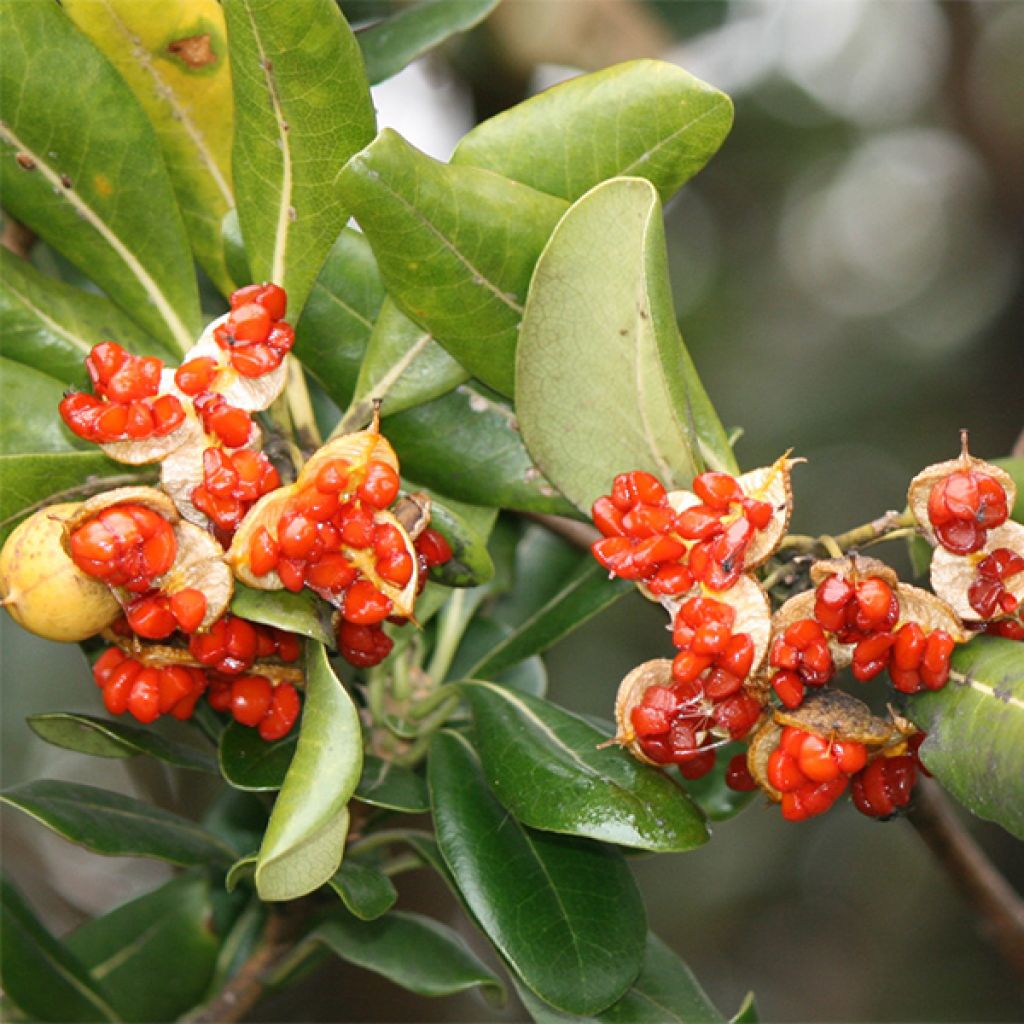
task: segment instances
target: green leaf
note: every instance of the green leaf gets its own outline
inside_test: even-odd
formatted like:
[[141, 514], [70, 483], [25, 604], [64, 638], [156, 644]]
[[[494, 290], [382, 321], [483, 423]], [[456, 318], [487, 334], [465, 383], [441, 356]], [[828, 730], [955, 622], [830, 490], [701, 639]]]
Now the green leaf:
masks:
[[4, 357], [31, 366], [64, 383], [87, 387], [90, 381], [83, 361], [93, 346], [104, 340], [113, 339], [131, 352], [156, 355], [167, 360], [169, 351], [153, 344], [145, 334], [109, 300], [43, 275], [29, 263], [0, 247], [0, 343]]
[[722, 821], [730, 819], [750, 805], [757, 795], [757, 791], [743, 792], [732, 789], [726, 784], [726, 773], [729, 762], [737, 754], [746, 752], [747, 745], [740, 743], [730, 743], [716, 750], [716, 762], [712, 770], [698, 780], [685, 780], [683, 785], [688, 795], [711, 821]]
[[756, 1002], [754, 992], [748, 992], [736, 1013], [730, 1020], [730, 1024], [759, 1024], [760, 1018]]
[[465, 673], [472, 678], [489, 678], [526, 658], [542, 652], [632, 590], [632, 585], [623, 580], [609, 580], [606, 571], [596, 563], [581, 565], [581, 570], [567, 580], [561, 590], [556, 593], [529, 618], [514, 630]]
[[116, 1021], [120, 1019], [102, 991], [90, 977], [87, 970], [69, 950], [49, 933], [14, 887], [4, 877], [0, 882], [0, 980], [6, 995], [34, 1020], [59, 1022], [82, 1021]]
[[366, 753], [364, 760], [362, 774], [354, 795], [360, 801], [375, 806], [403, 813], [418, 814], [429, 812], [430, 806], [426, 783], [422, 777], [412, 770]]
[[470, 375], [431, 335], [403, 313], [389, 297], [381, 309], [369, 339], [346, 420], [353, 423], [365, 422], [370, 418], [374, 400], [382, 399], [382, 415], [390, 415], [427, 402], [448, 392], [468, 379]]
[[98, 757], [123, 758], [146, 755], [183, 769], [217, 774], [217, 762], [204, 750], [168, 739], [149, 729], [142, 729], [109, 720], [71, 712], [53, 712], [34, 715], [27, 718], [28, 725], [43, 740], [55, 746]]
[[0, 130], [0, 183], [6, 209], [92, 278], [129, 315], [169, 348], [183, 352], [191, 347], [200, 323], [197, 286], [182, 221], [153, 127], [132, 92], [112, 65], [51, 0], [21, 0], [3, 5], [0, 44], [5, 56], [0, 73], [3, 126]]
[[227, 981], [236, 975], [241, 967], [247, 962], [257, 948], [264, 929], [269, 909], [254, 896], [232, 925], [222, 941], [209, 991], [218, 992], [222, 990]]
[[390, 910], [397, 898], [397, 892], [389, 877], [375, 868], [351, 859], [345, 859], [340, 869], [328, 883], [350, 913], [364, 921], [375, 920]]
[[735, 469], [726, 435], [708, 401], [680, 337], [672, 307], [660, 203], [654, 186], [642, 179], [614, 179], [595, 187], [574, 205], [558, 227], [538, 262], [524, 316], [517, 356], [516, 410], [527, 447], [544, 474], [583, 512], [608, 489], [615, 474], [636, 468], [652, 472], [668, 486], [685, 487], [705, 461], [714, 468]]
[[374, 324], [385, 300], [385, 293], [369, 243], [361, 233], [346, 227], [334, 243], [315, 283], [296, 327], [296, 340], [293, 352], [320, 383], [339, 408], [346, 408], [350, 401]]
[[621, 853], [592, 842], [530, 830], [511, 817], [489, 790], [481, 765], [466, 739], [455, 733], [441, 732], [434, 737], [429, 751], [428, 774], [438, 844], [462, 896], [480, 926], [516, 974], [540, 997], [570, 1014], [595, 1013], [620, 998], [635, 980], [641, 967], [646, 928], [642, 901]]
[[330, 614], [323, 602], [318, 600], [310, 590], [304, 590], [297, 593], [287, 591], [266, 591], [250, 588], [236, 581], [230, 610], [235, 614], [251, 621], [273, 626], [277, 628], [302, 635], [334, 647], [335, 639], [329, 626]]
[[296, 749], [297, 737], [293, 734], [272, 742], [265, 742], [254, 729], [246, 727], [236, 722], [230, 722], [221, 735], [218, 753], [220, 771], [226, 781], [235, 788], [246, 791], [270, 791], [280, 789]]
[[462, 139], [451, 161], [486, 168], [542, 191], [573, 202], [602, 180], [620, 176], [636, 176], [651, 180], [664, 201], [707, 163], [724, 141], [733, 123], [733, 105], [727, 96], [672, 64], [654, 60], [634, 60], [569, 80], [543, 92], [478, 125]]
[[996, 822], [1020, 839], [1024, 839], [1024, 644], [999, 637], [980, 636], [953, 651], [950, 681], [944, 689], [912, 696], [908, 703], [908, 715], [928, 736], [918, 751], [924, 765], [950, 793], [976, 815]]
[[368, 79], [371, 84], [377, 84], [394, 75], [416, 59], [438, 46], [454, 35], [466, 31], [479, 23], [497, 6], [498, 0], [420, 0], [420, 2], [401, 7], [394, 13], [358, 33], [357, 37], [366, 65]]
[[[720, 1024], [725, 1020], [705, 994], [689, 969], [664, 942], [649, 932], [641, 972], [628, 992], [618, 1001], [591, 1019], [609, 1024]], [[569, 1021], [580, 1021], [580, 1017], [570, 1017], [545, 1004], [530, 992], [520, 989], [519, 994], [536, 1024], [565, 1024]]]
[[521, 822], [535, 828], [582, 836], [624, 846], [660, 852], [689, 850], [706, 842], [709, 836], [702, 815], [680, 788], [657, 769], [641, 764], [617, 746], [600, 748], [606, 737], [582, 719], [550, 703], [484, 681], [459, 684], [474, 716], [476, 743], [486, 774], [498, 797]]
[[231, 185], [232, 91], [223, 13], [217, 0], [190, 0], [186, 3], [168, 3], [164, 0], [64, 0], [62, 5], [73, 22], [103, 51], [133, 91], [154, 127], [193, 251], [199, 263], [224, 295], [233, 289], [225, 264], [220, 228], [223, 216], [234, 203]]
[[152, 1022], [171, 1021], [202, 1000], [212, 976], [218, 953], [218, 942], [209, 925], [210, 883], [204, 874], [192, 873], [176, 879], [81, 926], [66, 939], [67, 946], [89, 970], [93, 980], [102, 985], [123, 1020]]
[[225, 213], [221, 223], [221, 237], [226, 269], [231, 281], [235, 284], [251, 282], [252, 277], [238, 219], [237, 209], [233, 207]]
[[29, 454], [0, 455], [0, 543], [13, 530], [18, 520], [49, 500], [80, 500], [104, 487], [98, 482], [106, 478], [120, 478], [110, 482], [110, 487], [138, 479], [138, 474], [97, 452], [70, 451], [66, 452], [36, 452]]
[[304, 707], [297, 747], [271, 815], [260, 850], [255, 875], [257, 892], [264, 901], [294, 900], [320, 887], [335, 874], [341, 862], [349, 818], [347, 806], [361, 775], [362, 745], [359, 718], [353, 702], [331, 668], [323, 645], [310, 641], [307, 645], [307, 681]]
[[254, 850], [262, 838], [268, 820], [268, 809], [258, 796], [251, 793], [222, 786], [202, 819], [202, 826], [230, 846], [233, 851], [233, 859], [241, 852]]
[[64, 387], [60, 381], [27, 365], [0, 358], [0, 443], [0, 455], [18, 455], [33, 452], [68, 451], [92, 446], [74, 435], [64, 424], [56, 409], [63, 396]]
[[375, 118], [358, 44], [334, 0], [224, 0], [235, 101], [235, 136], [232, 161], [239, 219], [254, 280], [274, 280], [288, 291], [290, 319], [296, 321], [324, 261], [349, 217], [336, 185], [339, 167], [374, 137]]
[[341, 959], [371, 971], [410, 991], [423, 996], [445, 996], [479, 987], [502, 993], [501, 983], [476, 957], [453, 930], [431, 919], [418, 914], [394, 912], [372, 921], [363, 921], [338, 911], [308, 935], [281, 965], [277, 973], [278, 979], [291, 972], [320, 944]]
[[397, 451], [404, 473], [442, 494], [471, 504], [553, 514], [574, 514], [574, 509], [542, 476], [525, 449], [512, 411], [500, 398], [479, 384], [464, 384], [441, 398], [386, 419], [382, 429]]
[[64, 838], [97, 854], [113, 856], [136, 856], [153, 858], [181, 865], [229, 864], [235, 857], [230, 849], [195, 822], [135, 799], [87, 785], [53, 780], [36, 780], [2, 791], [0, 800], [24, 812]]
[[[477, 615], [469, 623], [446, 677], [450, 680], [460, 680], [473, 676], [473, 666], [487, 658], [488, 654], [506, 641], [513, 631], [511, 626]], [[537, 655], [518, 661], [515, 665], [487, 677], [506, 687], [538, 697], [543, 697], [547, 690], [547, 673], [542, 659]]]
[[1024, 457], [1011, 457], [992, 460], [994, 464], [1000, 467], [1010, 475], [1016, 484], [1017, 491], [1015, 503], [1010, 512], [1010, 517], [1016, 521], [1024, 523]]
[[339, 188], [374, 249], [380, 271], [391, 296], [407, 315], [426, 329], [472, 374], [505, 394], [512, 394], [514, 354], [520, 319], [534, 263], [565, 207], [564, 202], [492, 173], [471, 167], [454, 167], [439, 163], [412, 147], [394, 131], [385, 128], [374, 142], [351, 159], [339, 176]]
[[[430, 526], [445, 537], [452, 549], [452, 559], [431, 571], [430, 578], [448, 587], [471, 587], [480, 585], [490, 580], [494, 575], [494, 565], [486, 546], [486, 537], [481, 537], [459, 512], [465, 510], [472, 516], [476, 509], [445, 499], [439, 499], [427, 489], [431, 499], [431, 511]], [[493, 510], [486, 510], [490, 514], [487, 518], [493, 519]]]
[[234, 893], [240, 882], [250, 880], [255, 872], [258, 855], [253, 853], [241, 857], [232, 864], [225, 877], [225, 888], [228, 893]]

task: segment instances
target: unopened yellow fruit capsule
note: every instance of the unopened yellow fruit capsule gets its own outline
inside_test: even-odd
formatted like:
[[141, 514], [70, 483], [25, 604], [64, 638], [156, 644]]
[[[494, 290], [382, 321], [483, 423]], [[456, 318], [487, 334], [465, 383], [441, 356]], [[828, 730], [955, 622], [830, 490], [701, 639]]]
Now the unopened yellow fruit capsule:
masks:
[[61, 542], [65, 522], [78, 511], [81, 503], [64, 503], [42, 509], [21, 523], [11, 534], [0, 552], [0, 602], [18, 624], [39, 636], [61, 642], [78, 642], [96, 634], [116, 620], [120, 613], [120, 607], [109, 587], [83, 573], [66, 554]]

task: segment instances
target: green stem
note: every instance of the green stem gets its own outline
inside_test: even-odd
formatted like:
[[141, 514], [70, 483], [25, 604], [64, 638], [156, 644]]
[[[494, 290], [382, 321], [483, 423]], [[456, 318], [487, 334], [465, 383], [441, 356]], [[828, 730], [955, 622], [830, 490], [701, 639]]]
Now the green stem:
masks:
[[408, 713], [409, 717], [415, 721], [422, 721], [438, 707], [453, 697], [458, 698], [458, 690], [451, 684], [445, 684], [411, 706]]
[[438, 626], [434, 650], [427, 669], [427, 674], [434, 685], [438, 685], [445, 680], [459, 645], [472, 617], [483, 598], [482, 588], [474, 588], [469, 590], [457, 590], [447, 602], [438, 617]]
[[414, 853], [407, 853], [394, 858], [379, 868], [383, 874], [389, 877], [394, 877], [407, 871], [416, 870], [424, 867], [424, 861]]

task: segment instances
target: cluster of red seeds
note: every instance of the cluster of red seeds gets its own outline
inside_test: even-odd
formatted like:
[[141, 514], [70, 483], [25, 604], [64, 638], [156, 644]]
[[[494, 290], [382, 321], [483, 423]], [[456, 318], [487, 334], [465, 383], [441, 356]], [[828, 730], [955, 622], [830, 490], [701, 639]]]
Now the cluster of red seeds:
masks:
[[149, 590], [154, 579], [169, 571], [177, 553], [177, 545], [172, 525], [152, 509], [133, 503], [125, 503], [105, 508], [76, 528], [70, 536], [70, 551], [72, 559], [83, 572], [111, 586], [122, 587], [137, 593]]
[[715, 763], [715, 748], [725, 741], [744, 738], [756, 723], [762, 710], [759, 702], [743, 690], [743, 681], [751, 670], [755, 651], [750, 635], [732, 632], [736, 611], [730, 604], [703, 597], [694, 597], [685, 602], [678, 611], [673, 624], [673, 641], [679, 651], [672, 664], [672, 686], [650, 686], [631, 713], [631, 723], [644, 753], [656, 763], [676, 763], [685, 777], [693, 779], [708, 773]]
[[238, 527], [248, 510], [260, 497], [278, 488], [281, 484], [279, 473], [263, 452], [255, 452], [245, 449], [229, 452], [222, 448], [210, 447], [203, 452], [203, 482], [192, 489], [191, 502], [212, 521], [226, 540]]
[[862, 770], [867, 763], [867, 749], [863, 744], [852, 741], [829, 740], [789, 725], [783, 730], [778, 747], [770, 754], [767, 767], [768, 781], [782, 794], [781, 809], [785, 820], [798, 821], [826, 812], [846, 790], [851, 777]]
[[[193, 398], [193, 405], [202, 423], [206, 433], [215, 435], [226, 448], [240, 448], [248, 442], [252, 434], [253, 428], [252, 420], [248, 413], [229, 404], [223, 396], [215, 392], [204, 391]], [[181, 367], [175, 377], [184, 376]]]
[[887, 818], [910, 803], [913, 787], [916, 781], [919, 766], [914, 756], [906, 754], [892, 757], [877, 757], [853, 778], [851, 793], [854, 805], [861, 813], [870, 817]]
[[268, 742], [283, 738], [291, 731], [301, 708], [301, 702], [295, 687], [287, 683], [280, 683], [275, 686], [265, 677], [256, 674], [227, 677], [211, 672], [207, 699], [213, 709], [220, 712], [229, 712], [240, 724], [257, 729], [261, 738]]
[[158, 668], [148, 667], [139, 661], [130, 657], [117, 647], [111, 647], [100, 656], [93, 666], [93, 673], [96, 684], [102, 690], [105, 707], [111, 714], [120, 715], [127, 712], [146, 725], [167, 714], [180, 720], [188, 719], [208, 685], [206, 673], [200, 669], [175, 665]]
[[229, 613], [216, 621], [206, 633], [193, 635], [189, 640], [189, 652], [204, 665], [224, 675], [237, 675], [247, 671], [260, 659], [273, 658], [290, 663], [296, 661], [301, 655], [300, 639], [294, 634], [271, 627], [256, 624]]
[[1009, 512], [1006, 492], [998, 480], [986, 473], [971, 469], [965, 469], [949, 474], [935, 484], [929, 494], [927, 507], [929, 520], [940, 543], [948, 550], [960, 556], [980, 550], [984, 545], [988, 530], [1001, 525], [1007, 520]]
[[95, 345], [84, 361], [93, 384], [94, 394], [70, 391], [60, 402], [59, 411], [66, 424], [77, 435], [96, 444], [166, 436], [183, 423], [185, 414], [179, 399], [172, 395], [159, 395], [163, 364], [157, 357], [132, 356], [115, 342], [109, 341]]
[[295, 337], [293, 328], [283, 320], [286, 310], [287, 300], [285, 290], [274, 284], [255, 284], [238, 289], [230, 298], [231, 311], [224, 322], [214, 330], [214, 338], [221, 349], [228, 353], [232, 367], [243, 376], [252, 378], [259, 377], [277, 368], [293, 346]]
[[835, 668], [825, 632], [820, 624], [813, 619], [802, 619], [793, 623], [774, 640], [769, 655], [769, 665], [779, 670], [771, 677], [771, 685], [776, 695], [785, 707], [793, 709], [802, 703], [808, 686], [822, 687], [833, 677]]
[[1017, 610], [1020, 601], [1005, 587], [1005, 581], [1024, 571], [1024, 557], [1007, 548], [996, 548], [977, 565], [977, 578], [968, 589], [968, 599], [971, 606], [983, 619], [988, 619], [1000, 613], [1009, 614]]

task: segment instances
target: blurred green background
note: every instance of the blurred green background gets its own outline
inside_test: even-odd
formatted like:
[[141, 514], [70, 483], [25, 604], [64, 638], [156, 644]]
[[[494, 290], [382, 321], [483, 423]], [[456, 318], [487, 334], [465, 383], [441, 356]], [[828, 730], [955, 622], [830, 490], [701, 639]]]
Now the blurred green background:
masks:
[[[765, 464], [789, 448], [809, 461], [796, 471], [794, 531], [837, 532], [904, 504], [907, 481], [921, 466], [956, 454], [959, 427], [969, 427], [976, 455], [1008, 455], [1024, 422], [1024, 4], [954, 2], [626, 2], [622, 0], [506, 0], [484, 27], [375, 90], [380, 119], [442, 159], [471, 124], [566, 76], [643, 55], [672, 60], [729, 93], [736, 103], [736, 126], [721, 152], [666, 210], [670, 261], [682, 331], [725, 424], [744, 429], [736, 451], [744, 468]], [[973, 916], [906, 822], [875, 824], [845, 807], [796, 827], [755, 803], [694, 854], [634, 859], [654, 929], [685, 958], [723, 1012], [732, 1012], [753, 988], [765, 1021], [1012, 1021], [1022, 1017], [1021, 989], [979, 936]], [[100, 706], [77, 650], [36, 642], [3, 618], [3, 777], [7, 785], [38, 776], [70, 778], [143, 794], [193, 814], [205, 799], [194, 777], [170, 777], [160, 766], [98, 761], [62, 754], [34, 739], [22, 723], [27, 713], [58, 708], [96, 713]], [[56, 931], [151, 887], [168, 869], [150, 862], [105, 860], [69, 847], [17, 815], [4, 815], [4, 864]], [[561, 644], [547, 657], [556, 702], [607, 717], [617, 682], [635, 663], [670, 652], [661, 614], [638, 598], [629, 598]], [[426, 1004], [350, 968], [334, 963], [300, 991], [270, 999], [257, 1011], [260, 1020], [480, 1020], [492, 1013], [472, 996]], [[1019, 889], [1024, 888], [1021, 847], [999, 828], [972, 820], [970, 828]], [[420, 874], [412, 906], [451, 907], [440, 887]], [[389, 5], [375, 0], [342, 5], [354, 23], [379, 17]], [[514, 1005], [498, 1017], [523, 1019]]]

